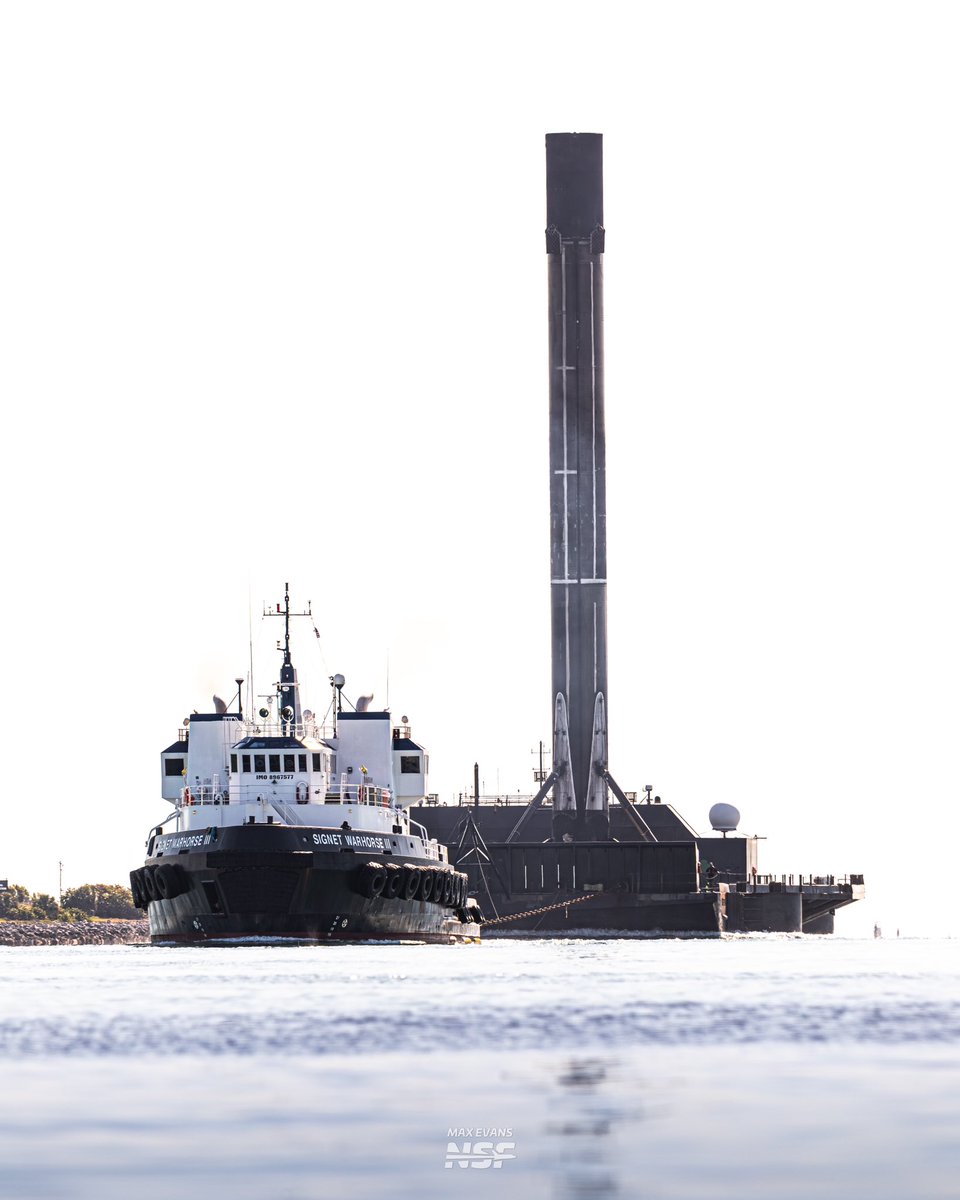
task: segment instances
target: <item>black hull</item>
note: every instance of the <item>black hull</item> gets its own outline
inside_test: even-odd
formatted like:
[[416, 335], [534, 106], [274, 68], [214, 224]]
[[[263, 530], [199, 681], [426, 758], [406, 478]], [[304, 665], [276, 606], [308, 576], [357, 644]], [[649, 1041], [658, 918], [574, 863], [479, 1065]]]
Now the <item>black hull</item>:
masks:
[[[152, 943], [204, 944], [240, 941], [341, 942], [370, 940], [462, 943], [479, 941], [481, 916], [478, 909], [455, 884], [467, 881], [449, 866], [412, 856], [372, 852], [316, 851], [301, 848], [314, 831], [274, 827], [223, 829], [214, 840], [170, 854], [156, 854], [131, 875], [131, 883], [149, 917]], [[390, 883], [378, 890], [382, 879], [390, 880], [400, 894], [390, 895]], [[431, 897], [427, 881], [438, 891]], [[418, 880], [417, 893], [409, 892]]]
[[[492, 922], [485, 929], [484, 937], [590, 936], [619, 937], [637, 934], [671, 937], [680, 934], [697, 937], [718, 937], [723, 929], [723, 904], [719, 894], [707, 892], [673, 895], [638, 895], [626, 893], [587, 893], [570, 891], [566, 893], [553, 892], [536, 898], [537, 904], [547, 908], [544, 912], [531, 911], [530, 897], [519, 903], [517, 898], [496, 897], [498, 914], [503, 923]], [[530, 915], [512, 916], [523, 911]]]
[[153, 944], [228, 944], [232, 942], [262, 942], [287, 941], [293, 943], [388, 941], [406, 941], [449, 944], [480, 941], [480, 926], [445, 914], [439, 915], [408, 913], [364, 914], [347, 918], [347, 928], [341, 928], [344, 918], [342, 910], [325, 913], [302, 913], [280, 918], [265, 914], [214, 916], [190, 909], [173, 913], [165, 910], [177, 901], [156, 901], [149, 904], [150, 939]]

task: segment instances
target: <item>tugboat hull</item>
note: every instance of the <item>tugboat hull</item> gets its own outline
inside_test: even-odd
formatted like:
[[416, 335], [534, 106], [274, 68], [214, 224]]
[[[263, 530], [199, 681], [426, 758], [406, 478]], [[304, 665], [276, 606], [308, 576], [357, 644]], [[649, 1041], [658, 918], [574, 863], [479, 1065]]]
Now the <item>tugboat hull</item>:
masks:
[[480, 926], [451, 916], [411, 913], [346, 913], [342, 910], [283, 915], [255, 914], [222, 915], [172, 909], [176, 902], [158, 901], [149, 905], [150, 939], [153, 944], [201, 944], [240, 942], [269, 942], [278, 941], [305, 942], [408, 941], [451, 944], [480, 941]]
[[466, 876], [444, 864], [390, 856], [228, 849], [148, 858], [146, 865], [130, 875], [134, 897], [148, 912], [152, 942], [203, 943], [240, 940], [340, 941], [389, 940], [453, 943], [479, 941], [481, 916], [475, 903], [466, 897]]

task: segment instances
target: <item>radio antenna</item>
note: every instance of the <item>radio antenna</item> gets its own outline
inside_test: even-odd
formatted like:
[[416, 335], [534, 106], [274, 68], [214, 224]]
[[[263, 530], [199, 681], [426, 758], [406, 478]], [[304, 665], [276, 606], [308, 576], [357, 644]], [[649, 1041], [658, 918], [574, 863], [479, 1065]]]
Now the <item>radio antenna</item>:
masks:
[[247, 688], [247, 712], [253, 713], [254, 682], [253, 673], [253, 648], [252, 625], [252, 589], [248, 578], [248, 625], [249, 647], [249, 668]]

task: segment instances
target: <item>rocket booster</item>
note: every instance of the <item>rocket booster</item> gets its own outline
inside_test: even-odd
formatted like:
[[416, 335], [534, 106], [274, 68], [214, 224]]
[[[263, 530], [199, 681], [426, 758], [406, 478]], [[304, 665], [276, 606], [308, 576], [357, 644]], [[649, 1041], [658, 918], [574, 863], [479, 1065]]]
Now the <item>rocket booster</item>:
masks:
[[601, 134], [547, 134], [546, 139], [547, 197], [546, 249], [548, 254], [552, 679], [554, 726], [554, 836], [594, 840], [608, 837], [607, 786], [607, 689], [605, 452], [603, 380], [602, 261], [604, 246]]

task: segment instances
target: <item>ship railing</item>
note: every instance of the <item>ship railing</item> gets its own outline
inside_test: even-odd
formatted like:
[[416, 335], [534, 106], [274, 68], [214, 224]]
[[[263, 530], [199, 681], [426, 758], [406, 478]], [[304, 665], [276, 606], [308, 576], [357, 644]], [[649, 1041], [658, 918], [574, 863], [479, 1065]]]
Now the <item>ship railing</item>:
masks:
[[[479, 805], [486, 807], [498, 807], [523, 806], [528, 805], [533, 798], [533, 794], [523, 795], [519, 793], [487, 794], [481, 793], [479, 797]], [[472, 807], [478, 802], [476, 797], [471, 793], [459, 793], [456, 804], [457, 807]], [[425, 803], [436, 807], [441, 804], [437, 795], [431, 795], [426, 797]]]
[[175, 810], [148, 831], [148, 840], [160, 834], [166, 824], [175, 819], [179, 822], [179, 810]]
[[187, 808], [199, 805], [230, 805], [229, 789], [218, 784], [196, 784], [192, 787], [181, 788], [179, 804], [179, 808]]
[[269, 802], [271, 806], [285, 824], [290, 825], [302, 825], [306, 823], [295, 810], [296, 809], [281, 803], [274, 799]]
[[[844, 875], [822, 874], [797, 875], [793, 874], [751, 874], [746, 880], [740, 879], [733, 881], [738, 890], [747, 890], [752, 886], [768, 887], [772, 885], [779, 887], [845, 887], [862, 885], [864, 881], [863, 874], [848, 874]], [[720, 876], [731, 876], [733, 872], [720, 872]]]
[[361, 783], [341, 783], [339, 787], [328, 790], [325, 795], [325, 804], [355, 804], [377, 807], [390, 808], [393, 801], [393, 792], [389, 789]]
[[241, 737], [291, 737], [301, 740], [309, 738], [321, 741], [336, 737], [335, 727], [313, 720], [297, 722], [277, 720], [271, 721], [257, 721], [245, 720], [240, 723]]

